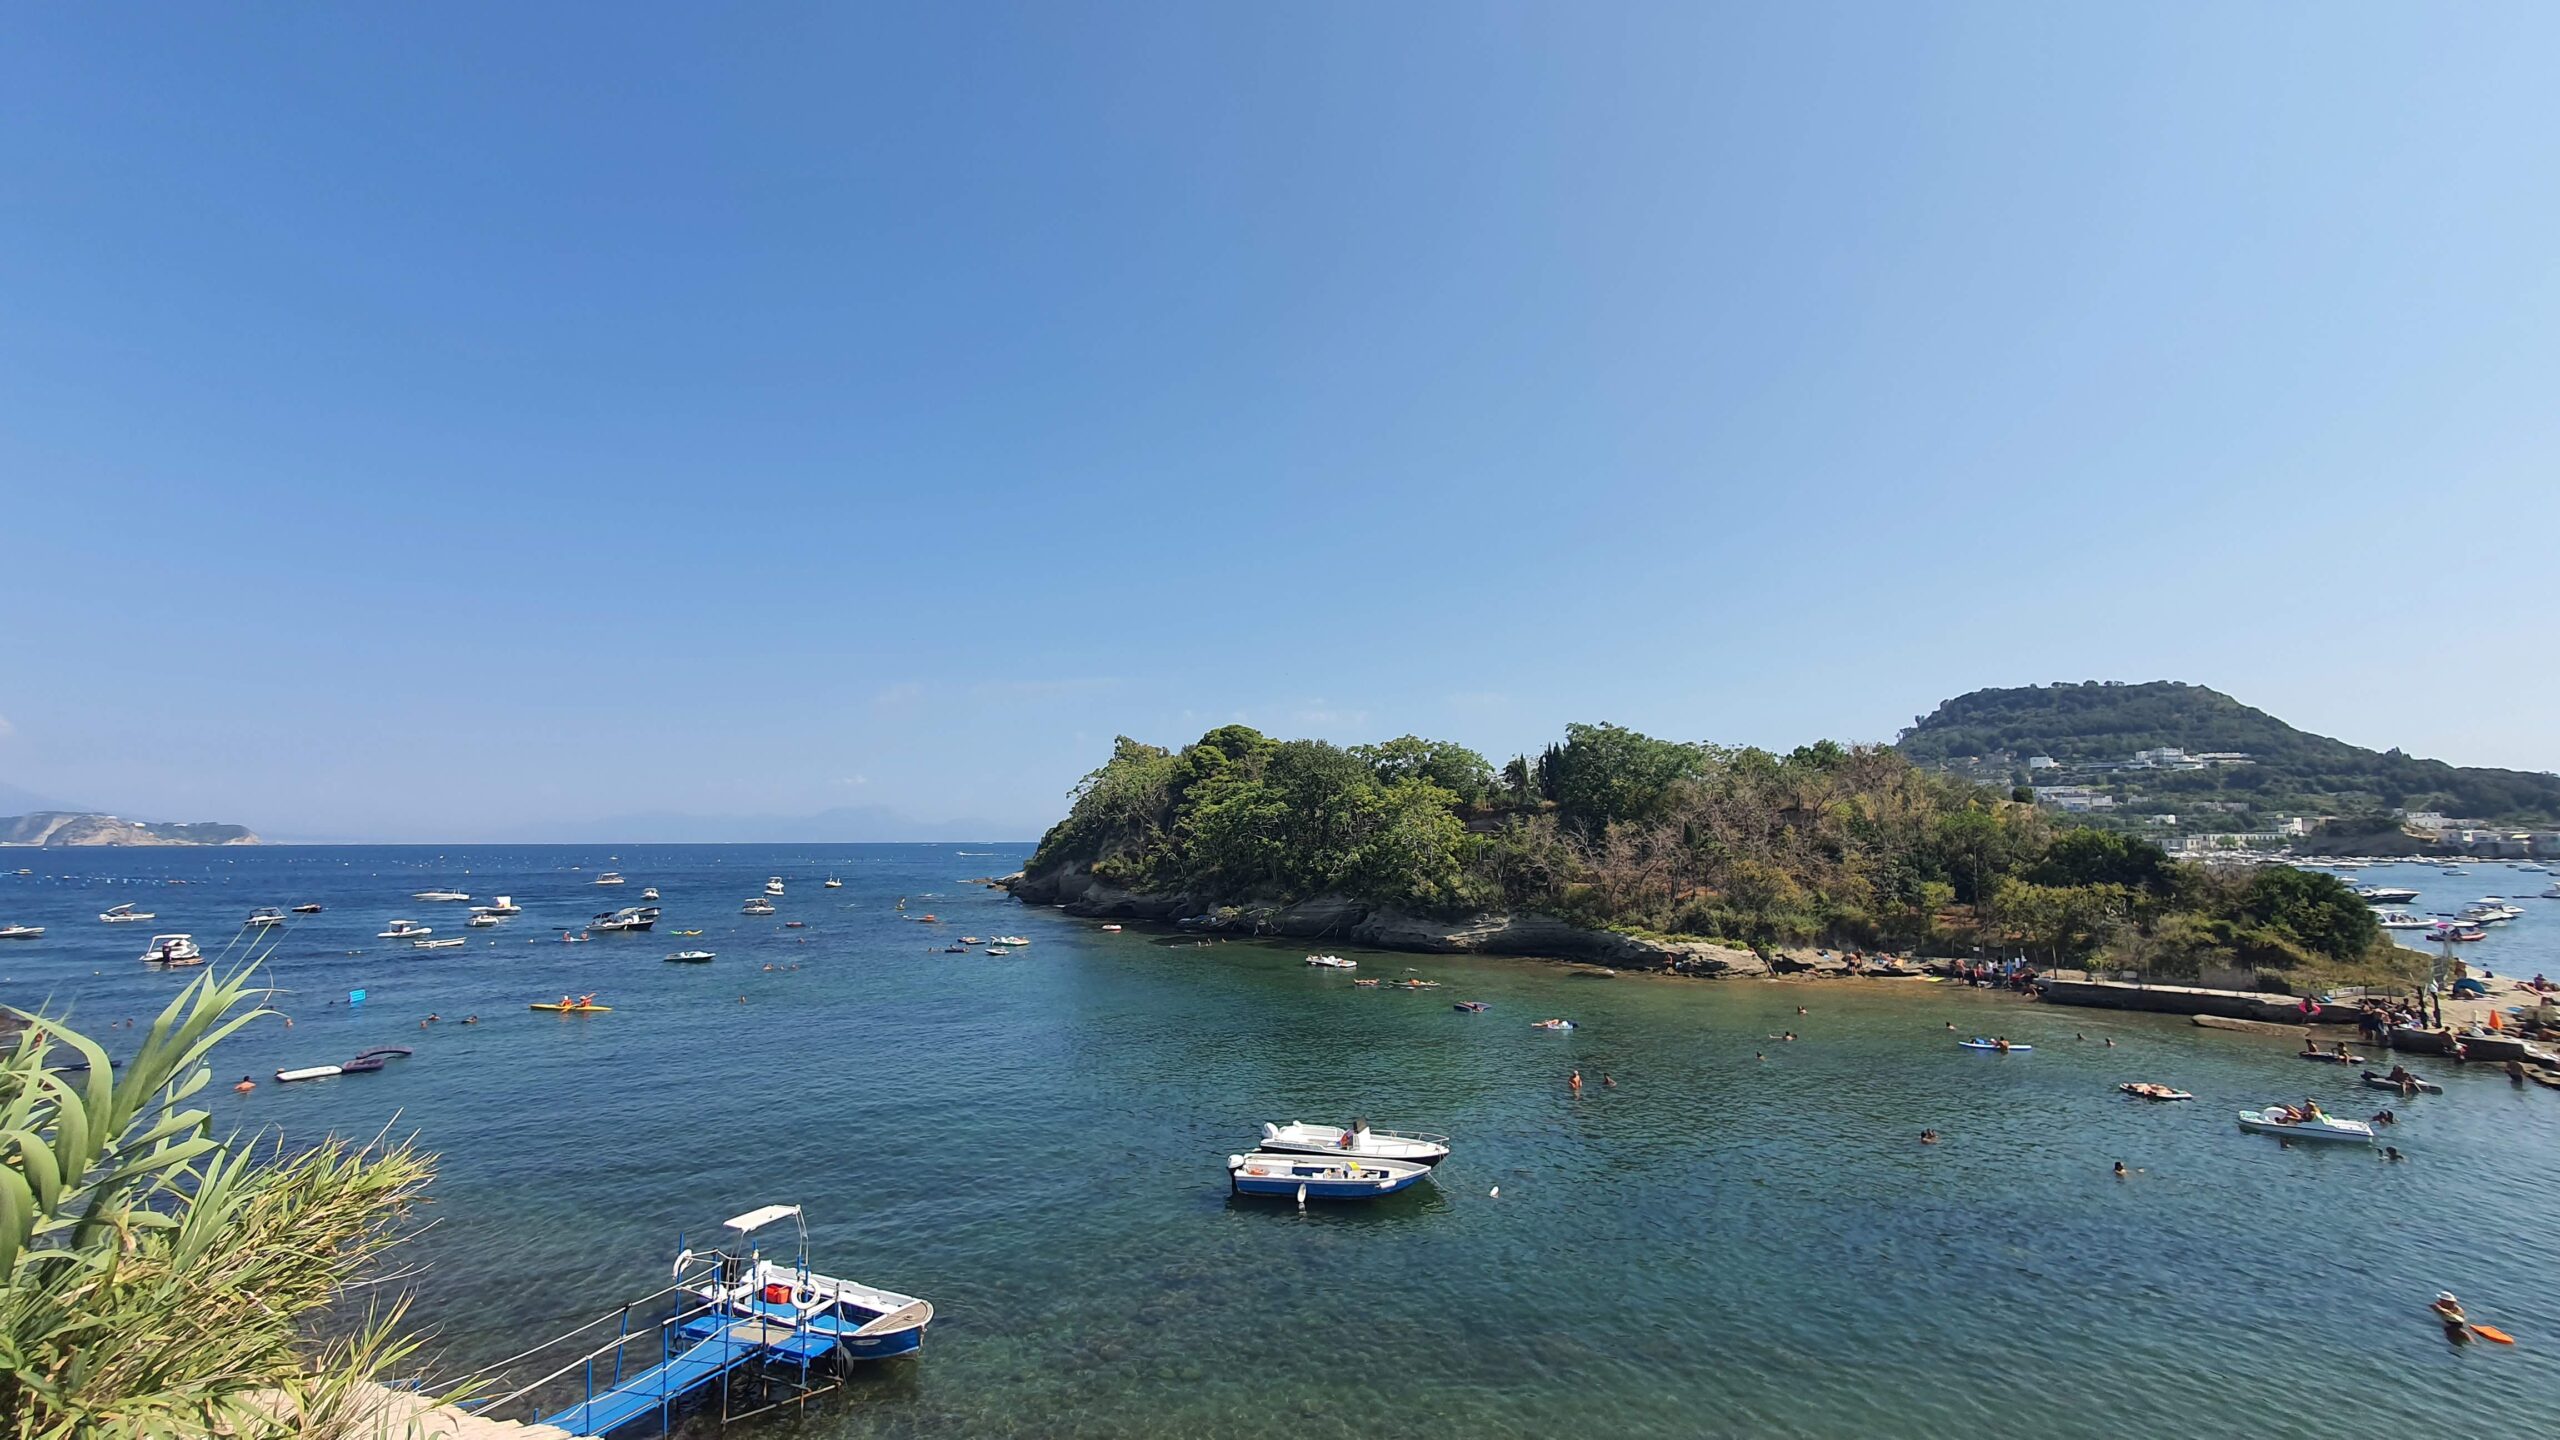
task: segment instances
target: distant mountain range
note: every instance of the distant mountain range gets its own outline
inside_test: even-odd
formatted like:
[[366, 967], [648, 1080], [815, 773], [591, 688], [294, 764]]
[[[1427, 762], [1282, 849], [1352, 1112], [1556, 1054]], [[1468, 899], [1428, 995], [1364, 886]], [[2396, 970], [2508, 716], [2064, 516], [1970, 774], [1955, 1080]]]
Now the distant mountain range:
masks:
[[[2375, 751], [2304, 731], [2210, 688], [2176, 682], [2092, 683], [1979, 690], [1945, 702], [1902, 734], [1896, 745], [1910, 759], [1991, 780], [2019, 783], [2087, 782], [2148, 805], [2195, 808], [2200, 804], [2240, 816], [2361, 815], [2400, 809], [2501, 824], [2547, 824], [2560, 820], [2560, 777], [2547, 773], [2452, 765], [2391, 750]], [[2116, 769], [2110, 766], [2165, 747], [2195, 754], [2246, 755], [2246, 762]], [[2041, 755], [2072, 774], [2057, 776], [2029, 771], [2029, 760]]]
[[41, 811], [0, 818], [0, 845], [30, 847], [225, 845], [255, 845], [261, 838], [241, 825], [210, 822], [140, 822], [103, 814]]

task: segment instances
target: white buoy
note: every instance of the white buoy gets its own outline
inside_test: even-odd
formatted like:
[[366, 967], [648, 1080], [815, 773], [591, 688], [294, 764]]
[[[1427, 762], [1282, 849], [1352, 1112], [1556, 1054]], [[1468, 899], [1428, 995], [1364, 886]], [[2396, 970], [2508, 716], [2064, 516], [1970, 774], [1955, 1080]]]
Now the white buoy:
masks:
[[1501, 1188], [1497, 1185], [1492, 1187], [1489, 1193], [1489, 1198], [1499, 1198]]
[[1303, 1183], [1297, 1188], [1296, 1199], [1299, 1207], [1303, 1209], [1307, 1200], [1307, 1186]]

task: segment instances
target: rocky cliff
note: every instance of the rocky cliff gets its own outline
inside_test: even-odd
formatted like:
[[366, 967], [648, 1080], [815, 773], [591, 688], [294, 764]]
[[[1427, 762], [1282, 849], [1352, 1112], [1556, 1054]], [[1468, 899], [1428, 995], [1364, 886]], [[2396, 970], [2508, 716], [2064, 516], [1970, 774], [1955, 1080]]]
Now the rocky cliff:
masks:
[[261, 843], [259, 837], [243, 826], [212, 822], [132, 822], [108, 814], [39, 812], [0, 818], [0, 845], [40, 847], [103, 846], [247, 845]]
[[1341, 896], [1320, 896], [1294, 904], [1220, 905], [1202, 897], [1136, 893], [1096, 877], [1082, 862], [1070, 862], [1035, 875], [1021, 874], [1000, 881], [1025, 903], [1059, 906], [1081, 916], [1169, 921], [1203, 932], [1285, 936], [1375, 948], [1436, 953], [1485, 953], [1559, 958], [1704, 975], [1767, 975], [1768, 964], [1748, 950], [1704, 942], [1666, 941], [1580, 927], [1548, 916], [1484, 913], [1444, 920], [1375, 906]]

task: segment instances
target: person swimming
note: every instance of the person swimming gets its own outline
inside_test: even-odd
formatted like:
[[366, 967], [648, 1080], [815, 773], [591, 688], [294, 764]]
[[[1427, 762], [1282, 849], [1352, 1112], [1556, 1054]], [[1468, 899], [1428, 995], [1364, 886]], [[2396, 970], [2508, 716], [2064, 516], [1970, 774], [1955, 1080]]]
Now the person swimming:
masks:
[[244, 1075], [241, 1081], [236, 1084], [233, 1088], [235, 1092], [244, 1093], [250, 1092], [256, 1088], [256, 1083], [251, 1076]]
[[2124, 1161], [2116, 1160], [2113, 1166], [2113, 1176], [2120, 1180], [2128, 1178], [2128, 1171]]

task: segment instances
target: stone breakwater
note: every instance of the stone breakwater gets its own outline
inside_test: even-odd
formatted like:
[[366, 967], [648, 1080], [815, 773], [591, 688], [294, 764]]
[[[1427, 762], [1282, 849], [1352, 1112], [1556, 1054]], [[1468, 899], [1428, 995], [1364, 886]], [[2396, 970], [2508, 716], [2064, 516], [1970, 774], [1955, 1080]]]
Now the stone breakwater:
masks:
[[1498, 954], [1586, 961], [1611, 966], [1713, 976], [1767, 976], [1771, 966], [1750, 950], [1701, 941], [1660, 940], [1577, 926], [1553, 917], [1486, 912], [1455, 918], [1428, 917], [1339, 896], [1320, 896], [1285, 906], [1266, 902], [1226, 905], [1187, 895], [1125, 890], [1073, 863], [1038, 875], [1018, 874], [995, 881], [1025, 903], [1057, 906], [1082, 917], [1167, 921], [1201, 933], [1282, 936], [1379, 949], [1432, 953]]

